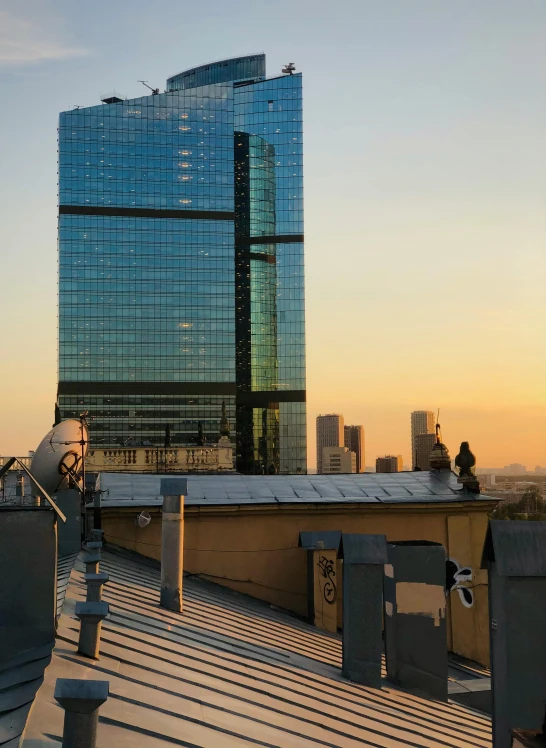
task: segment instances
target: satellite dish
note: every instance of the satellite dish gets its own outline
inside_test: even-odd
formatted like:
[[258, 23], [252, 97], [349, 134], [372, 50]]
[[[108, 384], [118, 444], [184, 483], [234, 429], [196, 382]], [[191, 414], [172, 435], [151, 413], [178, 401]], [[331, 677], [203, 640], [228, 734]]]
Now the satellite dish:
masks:
[[147, 511], [142, 511], [135, 520], [135, 523], [138, 527], [143, 528], [150, 524], [151, 520], [151, 514]]
[[50, 494], [69, 486], [69, 478], [77, 482], [82, 470], [83, 459], [87, 453], [88, 447], [88, 430], [85, 424], [75, 419], [67, 419], [54, 426], [42, 440], [35, 452], [31, 464], [31, 472], [36, 481]]

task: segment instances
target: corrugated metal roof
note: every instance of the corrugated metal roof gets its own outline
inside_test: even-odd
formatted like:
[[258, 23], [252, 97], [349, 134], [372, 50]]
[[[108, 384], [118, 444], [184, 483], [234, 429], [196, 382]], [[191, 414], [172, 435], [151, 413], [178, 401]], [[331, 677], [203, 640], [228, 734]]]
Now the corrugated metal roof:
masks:
[[37, 692], [43, 681], [44, 672], [50, 661], [54, 643], [47, 644], [35, 647], [5, 661], [0, 665], [0, 746], [5, 747], [18, 746]]
[[[43, 681], [44, 672], [50, 662], [54, 643], [53, 639], [50, 643], [32, 648], [14, 656], [0, 665], [0, 747], [7, 748], [18, 746], [37, 692]], [[73, 554], [59, 559], [57, 569], [57, 611], [59, 616], [62, 607], [69, 579], [77, 554]], [[3, 571], [9, 574], [9, 569]]]
[[[490, 498], [469, 493], [460, 487], [454, 474], [449, 471], [439, 473], [423, 471], [385, 474], [320, 475], [254, 476], [233, 474], [219, 475], [187, 475], [188, 493], [185, 500], [187, 506], [209, 506], [232, 504], [310, 503], [417, 503], [467, 501]], [[101, 489], [108, 492], [102, 495], [103, 506], [123, 506], [127, 501], [134, 505], [161, 505], [162, 499], [160, 487], [161, 479], [169, 476], [146, 474], [116, 473], [101, 473], [100, 478]]]
[[71, 572], [74, 566], [78, 553], [74, 553], [59, 557], [57, 565], [57, 604], [56, 608], [58, 617], [60, 616], [70, 577]]
[[498, 520], [490, 520], [483, 551], [481, 568], [488, 568], [491, 561], [496, 563], [497, 573], [501, 576], [546, 576], [546, 522]]
[[104, 552], [100, 568], [111, 575], [103, 596], [112, 611], [103, 623], [100, 660], [96, 662], [77, 656], [78, 622], [72, 617], [76, 602], [84, 599], [83, 566], [79, 562], [72, 576], [59, 626], [57, 645], [27, 728], [23, 748], [54, 746], [62, 733], [63, 713], [52, 697], [56, 677], [108, 679], [111, 696], [101, 708], [98, 745], [120, 748], [158, 748], [169, 745], [214, 748], [255, 745], [273, 748], [339, 748], [412, 746], [416, 748], [489, 748], [491, 744], [490, 720], [460, 705], [431, 702], [388, 685], [380, 691], [353, 684], [341, 677], [341, 639], [336, 635], [324, 634], [308, 624], [243, 595], [194, 578], [184, 579], [184, 613], [175, 614], [158, 607], [160, 574], [150, 563]]

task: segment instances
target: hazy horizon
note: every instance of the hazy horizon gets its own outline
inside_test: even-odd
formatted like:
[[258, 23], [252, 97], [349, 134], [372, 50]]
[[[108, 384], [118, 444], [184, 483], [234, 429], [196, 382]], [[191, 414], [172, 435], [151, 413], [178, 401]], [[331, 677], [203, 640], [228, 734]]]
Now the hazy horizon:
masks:
[[0, 83], [3, 105], [0, 145], [3, 168], [0, 180], [3, 210], [1, 226], [3, 339], [0, 399], [0, 455], [23, 454], [36, 446], [53, 422], [57, 377], [57, 122], [59, 111], [100, 103], [100, 93], [115, 89], [132, 98], [145, 94], [139, 78], [163, 89], [167, 76], [214, 59], [265, 51], [269, 77], [291, 60], [303, 74], [308, 428], [308, 465], [315, 466], [315, 418], [318, 413], [342, 412], [346, 424], [362, 424], [366, 432], [366, 464], [373, 465], [378, 454], [399, 453], [410, 463], [410, 411], [439, 409], [443, 436], [453, 458], [462, 440], [468, 440], [480, 467], [500, 467], [513, 463], [546, 466], [546, 363], [544, 297], [546, 274], [546, 4], [530, 0], [515, 4], [512, 0], [461, 0], [456, 5], [428, 0], [342, 0], [333, 6], [321, 0], [236, 0], [229, 4], [213, 0], [189, 14], [186, 6], [171, 0], [81, 4], [60, 0], [4, 0], [0, 5]]

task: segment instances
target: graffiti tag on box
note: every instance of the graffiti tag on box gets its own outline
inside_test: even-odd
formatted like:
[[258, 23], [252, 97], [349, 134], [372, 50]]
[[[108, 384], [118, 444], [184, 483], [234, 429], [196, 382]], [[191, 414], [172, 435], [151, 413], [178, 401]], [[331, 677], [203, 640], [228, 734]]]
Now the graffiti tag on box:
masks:
[[337, 596], [337, 591], [334, 578], [336, 574], [334, 567], [334, 561], [328, 559], [324, 556], [320, 556], [317, 565], [320, 575], [325, 581], [321, 586], [324, 599], [328, 604], [334, 604]]

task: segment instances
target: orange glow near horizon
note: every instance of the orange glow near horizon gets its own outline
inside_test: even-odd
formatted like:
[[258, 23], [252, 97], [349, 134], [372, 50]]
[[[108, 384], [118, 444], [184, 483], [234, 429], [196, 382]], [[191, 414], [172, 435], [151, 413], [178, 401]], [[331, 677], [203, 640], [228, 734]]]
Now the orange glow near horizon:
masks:
[[[399, 453], [410, 463], [410, 411], [439, 409], [443, 437], [453, 459], [462, 440], [468, 441], [480, 467], [500, 467], [512, 463], [546, 466], [546, 138], [546, 91], [545, 2], [470, 2], [343, 0], [335, 4], [276, 0], [274, 13], [268, 3], [206, 3], [180, 48], [180, 29], [189, 25], [184, 4], [166, 0], [160, 15], [151, 3], [133, 0], [130, 14], [110, 2], [108, 24], [79, 3], [7, 3], [2, 18], [8, 43], [0, 59], [4, 106], [2, 117], [2, 220], [0, 224], [2, 332], [0, 380], [0, 455], [24, 455], [35, 448], [53, 424], [57, 370], [57, 115], [74, 105], [103, 107], [98, 95], [113, 75], [130, 99], [144, 94], [136, 70], [159, 83], [175, 69], [244, 53], [250, 39], [258, 39], [267, 53], [268, 76], [277, 75], [292, 56], [303, 76], [304, 112], [305, 266], [308, 430], [308, 466], [315, 466], [315, 418], [318, 413], [339, 412], [348, 424], [362, 424], [366, 434], [366, 464], [373, 467], [377, 455]], [[171, 153], [177, 176], [198, 180], [184, 145]], [[179, 319], [181, 345], [191, 344], [198, 327]], [[175, 128], [196, 133], [185, 113]], [[133, 45], [119, 45], [120, 23]], [[161, 45], [149, 46], [148, 38], [161, 38]]]

